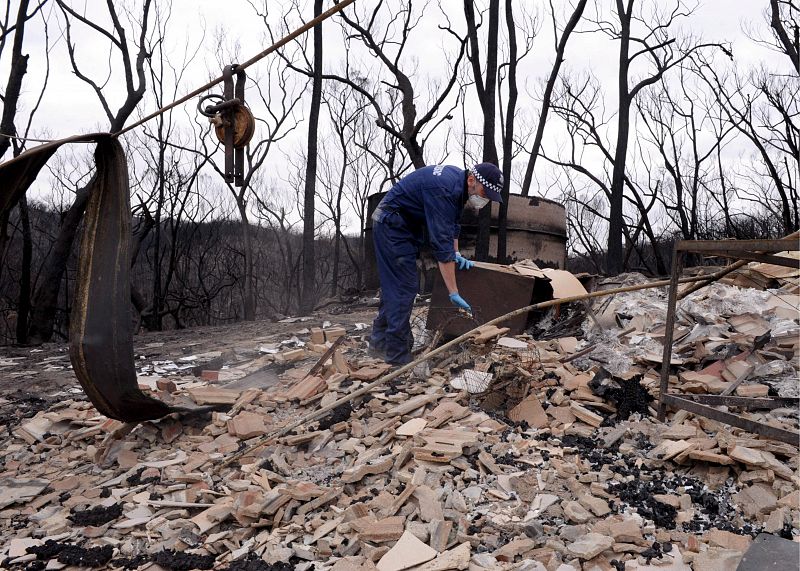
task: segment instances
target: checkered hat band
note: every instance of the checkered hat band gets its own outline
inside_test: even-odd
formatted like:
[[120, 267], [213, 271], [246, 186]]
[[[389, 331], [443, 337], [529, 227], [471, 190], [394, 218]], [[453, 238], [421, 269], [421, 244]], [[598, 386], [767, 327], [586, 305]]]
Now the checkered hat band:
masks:
[[470, 171], [473, 176], [486, 188], [498, 193], [501, 193], [502, 189], [498, 185], [488, 182], [475, 168], [471, 168]]

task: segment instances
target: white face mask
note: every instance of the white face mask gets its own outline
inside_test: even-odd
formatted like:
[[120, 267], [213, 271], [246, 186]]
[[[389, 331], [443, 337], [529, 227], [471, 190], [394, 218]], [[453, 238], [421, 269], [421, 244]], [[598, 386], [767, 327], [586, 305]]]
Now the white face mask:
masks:
[[479, 195], [470, 195], [468, 199], [468, 204], [473, 210], [477, 212], [491, 201], [487, 198], [482, 197]]

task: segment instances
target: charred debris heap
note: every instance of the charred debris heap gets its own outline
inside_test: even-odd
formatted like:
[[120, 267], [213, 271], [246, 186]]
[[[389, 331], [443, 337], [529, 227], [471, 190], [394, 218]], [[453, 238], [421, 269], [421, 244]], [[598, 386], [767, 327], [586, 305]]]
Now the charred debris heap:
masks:
[[[4, 569], [232, 569], [435, 570], [464, 569], [585, 570], [734, 570], [758, 533], [797, 541], [800, 525], [799, 448], [684, 412], [670, 413], [665, 424], [655, 421], [666, 301], [664, 290], [647, 290], [617, 296], [543, 317], [534, 335], [513, 335], [498, 327], [484, 327], [467, 343], [279, 438], [265, 438], [307, 412], [324, 407], [386, 373], [387, 365], [366, 356], [366, 326], [318, 327], [319, 321], [297, 322], [296, 336], [284, 342], [197, 355], [185, 366], [140, 358], [140, 384], [168, 403], [220, 404], [228, 411], [128, 425], [101, 416], [84, 400], [63, 400], [18, 423], [10, 423], [0, 445], [0, 556]], [[688, 394], [722, 394], [736, 381], [735, 395], [798, 397], [797, 275], [756, 288], [732, 285], [742, 273], [695, 293], [680, 305], [670, 386]], [[799, 429], [796, 405], [740, 414], [788, 430]], [[224, 460], [260, 441], [266, 443], [226, 466]], [[631, 274], [609, 287], [644, 279]], [[327, 350], [330, 358], [309, 371]]]

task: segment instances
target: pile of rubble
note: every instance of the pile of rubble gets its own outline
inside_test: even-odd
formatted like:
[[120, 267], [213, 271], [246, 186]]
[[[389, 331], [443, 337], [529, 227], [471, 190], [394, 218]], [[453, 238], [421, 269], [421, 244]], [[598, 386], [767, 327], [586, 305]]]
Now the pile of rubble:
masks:
[[[216, 354], [187, 361], [194, 366], [147, 364], [140, 382], [166, 401], [224, 405], [230, 409], [197, 418], [168, 418], [133, 426], [100, 417], [86, 401], [65, 400], [8, 429], [1, 441], [0, 514], [2, 567], [14, 569], [74, 568], [284, 570], [523, 569], [529, 571], [732, 570], [761, 531], [797, 541], [800, 530], [799, 448], [681, 412], [668, 415], [666, 425], [654, 420], [666, 302], [663, 290], [622, 294], [590, 312], [580, 336], [538, 341], [527, 335], [509, 337], [502, 328], [487, 327], [457, 350], [432, 358], [425, 370], [389, 382], [276, 440], [269, 437], [304, 413], [327, 406], [386, 373], [387, 365], [367, 357], [364, 326], [299, 329], [288, 343], [263, 346], [259, 358], [228, 364]], [[680, 307], [670, 386], [683, 392], [723, 394], [735, 384], [735, 395], [798, 395], [798, 321], [796, 296], [775, 303], [775, 294], [717, 284], [688, 298]], [[741, 414], [792, 431], [800, 425], [797, 406]], [[280, 373], [280, 382], [266, 387], [247, 386], [267, 370]], [[224, 467], [225, 459], [262, 440], [267, 443]], [[319, 360], [336, 342], [329, 360]]]

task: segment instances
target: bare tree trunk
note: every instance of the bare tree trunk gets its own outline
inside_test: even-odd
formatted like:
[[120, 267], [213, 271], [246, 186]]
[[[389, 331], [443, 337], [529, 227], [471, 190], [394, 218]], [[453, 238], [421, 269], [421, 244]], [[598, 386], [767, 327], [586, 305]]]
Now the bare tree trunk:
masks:
[[342, 214], [341, 201], [344, 188], [347, 163], [347, 156], [346, 147], [343, 146], [343, 157], [339, 183], [338, 183], [336, 203], [334, 210], [334, 224], [335, 228], [334, 245], [334, 254], [332, 276], [332, 284], [331, 293], [334, 297], [338, 294], [339, 288], [339, 276], [342, 241], [346, 240], [341, 229], [341, 220]]
[[244, 243], [244, 261], [245, 265], [244, 278], [244, 321], [255, 321], [255, 300], [253, 283], [254, 281], [254, 248], [252, 236], [252, 231], [246, 209], [246, 203], [243, 202], [239, 204], [239, 212], [241, 217], [242, 231], [242, 235]]
[[540, 152], [547, 118], [551, 104], [552, 93], [562, 64], [564, 60], [564, 54], [569, 37], [577, 25], [587, 4], [587, 0], [579, 0], [558, 42], [555, 59], [550, 75], [546, 84], [536, 133], [530, 157], [527, 165], [521, 193], [523, 197], [529, 195], [536, 160]]
[[426, 164], [424, 157], [424, 151], [417, 142], [416, 139], [404, 138], [403, 141], [409, 157], [415, 169], [424, 168]]
[[[314, 65], [311, 107], [309, 117], [308, 148], [305, 181], [304, 207], [303, 254], [303, 264], [302, 295], [300, 309], [301, 313], [310, 313], [313, 309], [315, 298], [315, 276], [316, 272], [315, 255], [315, 189], [317, 165], [317, 135], [321, 103], [322, 79], [322, 23], [314, 27]], [[322, 12], [322, 0], [314, 0], [314, 17], [319, 16]]]
[[[770, 23], [782, 49], [790, 59], [797, 73], [800, 74], [800, 24], [793, 17], [792, 11], [800, 11], [794, 3], [783, 0], [770, 0], [770, 6], [771, 14]], [[785, 21], [781, 13], [780, 4], [784, 4], [788, 10], [788, 14]]]
[[513, 153], [514, 135], [514, 121], [518, 94], [516, 74], [517, 68], [517, 54], [516, 31], [513, 14], [513, 0], [506, 0], [505, 9], [506, 23], [508, 31], [509, 51], [509, 97], [506, 112], [505, 131], [503, 135], [503, 158], [502, 169], [504, 182], [502, 192], [503, 201], [499, 208], [498, 225], [497, 258], [498, 263], [507, 263], [507, 217], [511, 175], [511, 166]]
[[334, 247], [334, 251], [331, 284], [331, 296], [335, 297], [338, 293], [339, 272], [340, 260], [340, 244], [341, 240], [339, 224], [335, 224]]
[[5, 266], [4, 262], [6, 249], [9, 238], [8, 231], [8, 225], [10, 210], [6, 210], [5, 212], [0, 212], [0, 274], [2, 274], [2, 270]]
[[618, 85], [618, 111], [617, 136], [611, 187], [606, 271], [612, 276], [622, 272], [624, 263], [622, 241], [624, 180], [630, 123], [630, 101], [628, 79], [630, 32], [631, 14], [634, 0], [628, 0], [628, 10], [626, 11], [622, 0], [617, 0], [617, 8], [620, 23]]
[[164, 203], [164, 176], [165, 142], [163, 137], [164, 115], [159, 115], [158, 120], [158, 143], [159, 147], [158, 154], [157, 177], [158, 195], [154, 220], [155, 234], [154, 238], [153, 275], [153, 290], [151, 324], [155, 330], [161, 331], [163, 327], [163, 317], [162, 313], [164, 302], [162, 288], [161, 261], [161, 232], [162, 228], [161, 219], [162, 210]]
[[719, 175], [721, 191], [720, 194], [724, 218], [725, 218], [725, 235], [737, 238], [733, 234], [733, 227], [730, 211], [730, 207], [728, 203], [726, 179], [722, 164], [721, 156], [722, 152], [722, 146], [721, 144], [717, 146], [716, 156], [717, 154], [717, 164]]
[[[470, 43], [470, 56], [478, 99], [482, 108], [483, 118], [482, 138], [483, 142], [482, 161], [498, 165], [498, 156], [495, 142], [496, 120], [496, 98], [498, 38], [499, 18], [499, 0], [489, 0], [489, 24], [486, 48], [487, 52], [485, 78], [483, 75], [480, 62], [480, 45], [474, 11], [474, 0], [465, 0], [464, 4], [468, 35]], [[475, 255], [475, 260], [486, 261], [489, 255], [490, 222], [491, 208], [483, 208], [478, 217], [478, 231]]]
[[[27, 71], [28, 55], [22, 55], [22, 48], [24, 37], [25, 23], [27, 19], [27, 11], [29, 0], [20, 0], [17, 15], [9, 76], [3, 98], [3, 107], [2, 120], [0, 120], [0, 133], [11, 135], [16, 135], [15, 119], [18, 101], [22, 86], [22, 79]], [[11, 145], [11, 139], [4, 137], [0, 137], [0, 159]]]
[[16, 337], [19, 344], [26, 344], [28, 340], [28, 317], [31, 305], [30, 295], [31, 277], [32, 247], [32, 239], [27, 200], [24, 195], [19, 199], [18, 206], [19, 208], [23, 242], [22, 247], [22, 261]]
[[30, 341], [36, 343], [49, 342], [52, 338], [54, 321], [58, 305], [58, 301], [62, 277], [66, 269], [73, 243], [88, 202], [89, 195], [94, 184], [94, 178], [86, 186], [78, 190], [74, 201], [63, 217], [60, 228], [52, 248], [43, 266], [39, 280], [40, 284], [33, 297], [33, 306], [30, 325]]

